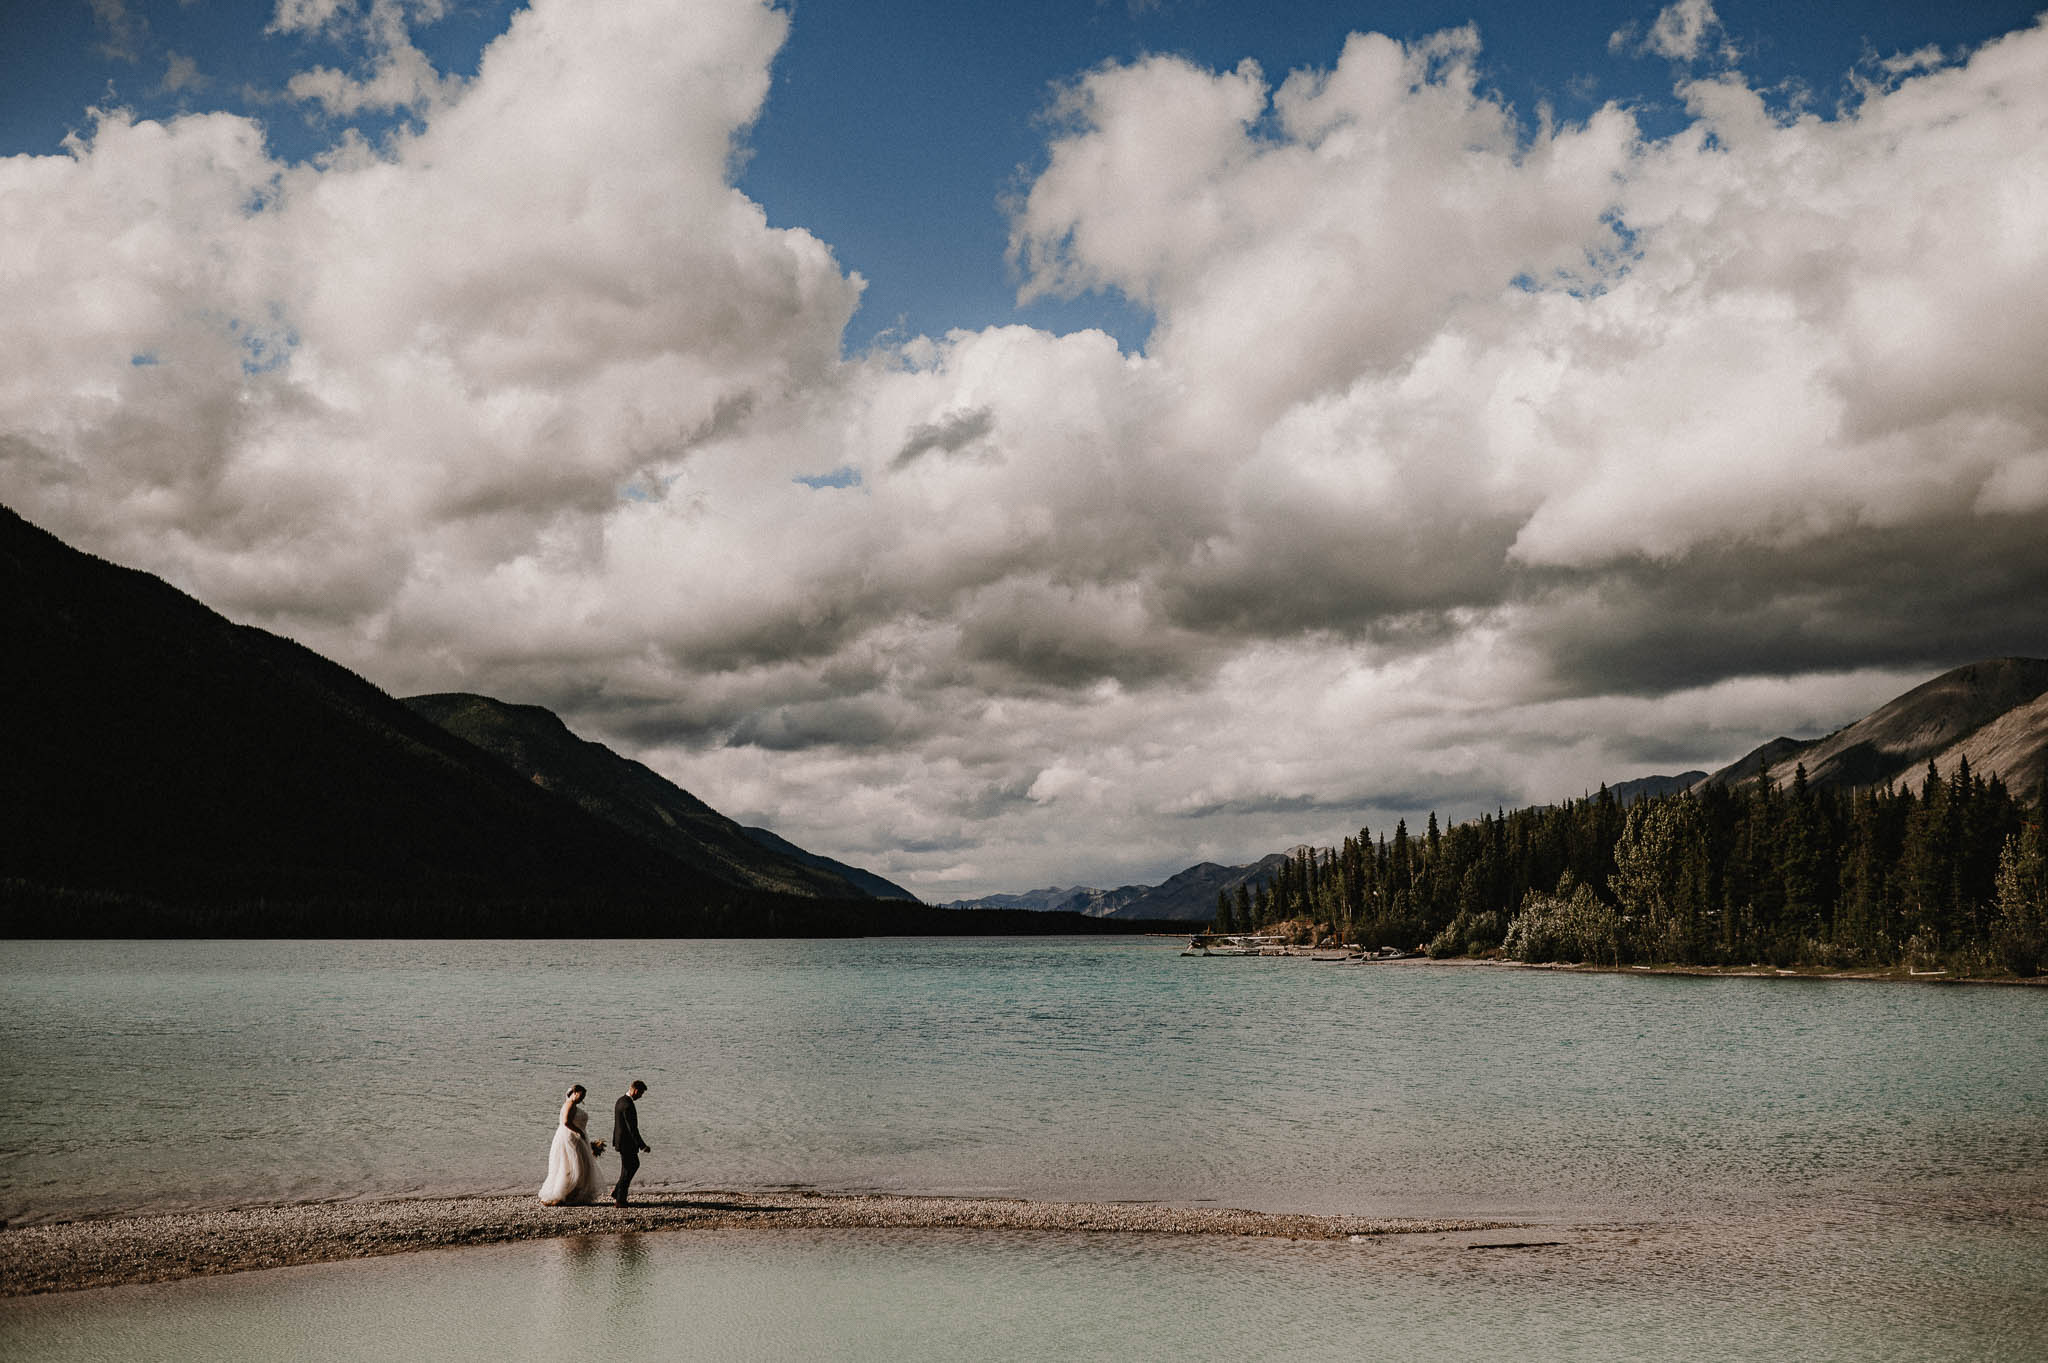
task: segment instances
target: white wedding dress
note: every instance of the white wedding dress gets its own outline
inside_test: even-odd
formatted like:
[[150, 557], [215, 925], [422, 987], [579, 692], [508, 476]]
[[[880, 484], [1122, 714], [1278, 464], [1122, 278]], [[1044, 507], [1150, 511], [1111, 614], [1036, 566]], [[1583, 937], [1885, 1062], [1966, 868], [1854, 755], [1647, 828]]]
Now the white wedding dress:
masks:
[[594, 1203], [600, 1193], [597, 1161], [586, 1135], [588, 1117], [580, 1105], [571, 1109], [567, 1125], [558, 1123], [550, 1150], [547, 1176], [539, 1191], [539, 1200], [545, 1205], [582, 1205]]

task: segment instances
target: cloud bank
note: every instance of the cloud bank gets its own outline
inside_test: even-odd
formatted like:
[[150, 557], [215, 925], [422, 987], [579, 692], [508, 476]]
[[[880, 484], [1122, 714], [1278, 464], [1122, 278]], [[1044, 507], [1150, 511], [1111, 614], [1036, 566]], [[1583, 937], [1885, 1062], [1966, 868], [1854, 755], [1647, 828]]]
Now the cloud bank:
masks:
[[[1730, 757], [1776, 730], [1829, 728], [1945, 665], [2048, 641], [2048, 29], [2024, 29], [1960, 59], [1874, 63], [1857, 103], [1827, 116], [1776, 109], [1734, 69], [1679, 77], [1688, 126], [1652, 140], [1624, 107], [1531, 129], [1481, 84], [1479, 34], [1455, 29], [1414, 45], [1354, 34], [1329, 66], [1280, 79], [1161, 57], [1087, 71], [1057, 94], [1045, 164], [1014, 207], [1011, 255], [1025, 296], [1115, 289], [1157, 319], [1141, 354], [1104, 335], [998, 327], [841, 354], [863, 283], [809, 232], [774, 228], [732, 180], [790, 18], [753, 0], [536, 0], [458, 84], [426, 67], [405, 28], [426, 10], [284, 0], [277, 26], [359, 25], [366, 65], [304, 74], [291, 93], [334, 114], [405, 106], [416, 121], [374, 143], [350, 133], [314, 163], [279, 163], [250, 119], [198, 112], [158, 124], [109, 109], [58, 154], [0, 160], [0, 498], [77, 544], [159, 573], [234, 617], [293, 634], [396, 691], [467, 688], [552, 706], [732, 813], [941, 897], [1055, 881], [1135, 879], [1435, 807], [1448, 814], [1573, 794], [1595, 782]], [[1644, 40], [1696, 52], [1714, 29], [1711, 7], [1674, 5]]]

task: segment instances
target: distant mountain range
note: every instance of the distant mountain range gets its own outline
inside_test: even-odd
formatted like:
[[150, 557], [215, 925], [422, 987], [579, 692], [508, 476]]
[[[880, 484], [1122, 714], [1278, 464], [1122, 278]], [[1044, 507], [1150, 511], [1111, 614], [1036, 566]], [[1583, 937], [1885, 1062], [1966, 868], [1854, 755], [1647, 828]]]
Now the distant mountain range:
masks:
[[1093, 918], [1205, 921], [1215, 915], [1218, 891], [1234, 893], [1240, 884], [1255, 887], [1271, 877], [1275, 868], [1288, 859], [1285, 853], [1275, 853], [1246, 866], [1226, 866], [1206, 862], [1187, 868], [1157, 886], [1131, 885], [1108, 890], [1080, 886], [956, 901], [946, 907], [962, 909], [1012, 908], [1029, 910], [1077, 912]]
[[[1698, 770], [1626, 780], [1607, 786], [1609, 795], [1623, 805], [1707, 784], [1741, 784], [1767, 768], [1775, 782], [1787, 784], [1802, 763], [1810, 785], [1860, 787], [1919, 782], [1929, 762], [1948, 778], [1965, 758], [1979, 775], [1997, 773], [2017, 794], [2030, 795], [2048, 781], [2048, 659], [2006, 658], [1969, 664], [1938, 676], [1828, 736], [1811, 740], [1776, 737], [1714, 773]], [[1216, 891], [1267, 880], [1286, 854], [1275, 853], [1250, 866], [1224, 867], [1207, 862], [1191, 867], [1158, 886], [1133, 885], [1111, 890], [1074, 887], [957, 901], [949, 907], [1061, 910], [1111, 917], [1127, 914], [1205, 922], [1215, 914]]]
[[288, 639], [233, 623], [154, 577], [80, 553], [0, 507], [0, 863], [0, 906], [13, 932], [61, 927], [50, 914], [79, 913], [68, 926], [87, 933], [117, 918], [139, 930], [351, 930], [378, 913], [396, 927], [477, 935], [505, 931], [674, 933], [795, 930], [846, 931], [886, 919], [889, 931], [936, 911], [913, 905], [883, 911], [876, 898], [911, 900], [902, 888], [732, 821], [645, 767], [574, 735], [549, 711], [462, 694], [396, 700], [349, 671]]

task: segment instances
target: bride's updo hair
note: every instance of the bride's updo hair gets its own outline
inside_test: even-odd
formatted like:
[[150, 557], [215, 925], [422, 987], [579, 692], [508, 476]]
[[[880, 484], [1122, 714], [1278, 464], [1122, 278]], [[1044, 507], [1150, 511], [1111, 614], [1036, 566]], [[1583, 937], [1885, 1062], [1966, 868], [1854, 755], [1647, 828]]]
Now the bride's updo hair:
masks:
[[564, 1098], [570, 1098], [587, 1095], [587, 1091], [580, 1083], [570, 1086]]

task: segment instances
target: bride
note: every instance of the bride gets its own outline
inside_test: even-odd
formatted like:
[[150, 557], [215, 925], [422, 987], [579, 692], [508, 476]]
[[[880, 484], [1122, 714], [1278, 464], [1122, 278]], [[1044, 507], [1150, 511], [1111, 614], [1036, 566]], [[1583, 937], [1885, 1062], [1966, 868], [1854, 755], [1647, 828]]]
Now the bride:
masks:
[[550, 1150], [547, 1176], [539, 1191], [539, 1200], [546, 1205], [581, 1205], [595, 1203], [599, 1192], [598, 1170], [595, 1155], [603, 1150], [603, 1141], [592, 1143], [585, 1138], [588, 1117], [581, 1105], [587, 1091], [580, 1084], [571, 1087], [566, 1094]]

